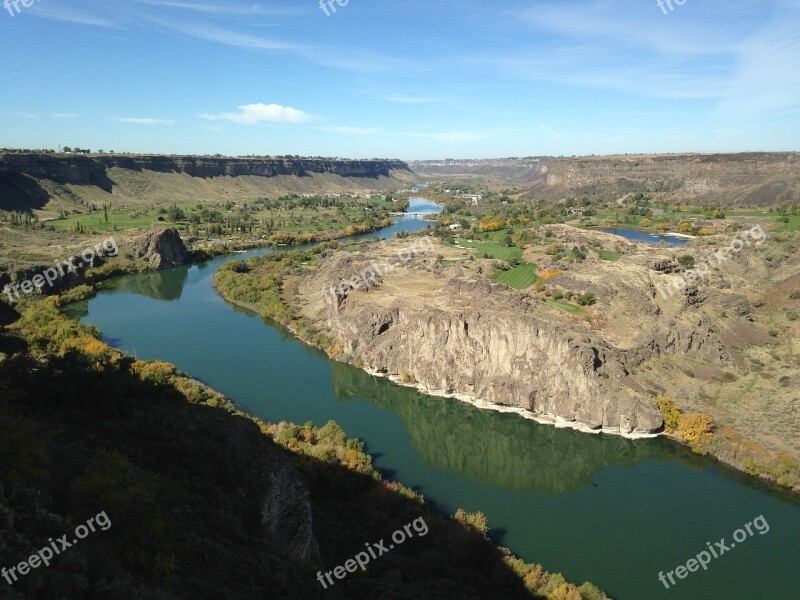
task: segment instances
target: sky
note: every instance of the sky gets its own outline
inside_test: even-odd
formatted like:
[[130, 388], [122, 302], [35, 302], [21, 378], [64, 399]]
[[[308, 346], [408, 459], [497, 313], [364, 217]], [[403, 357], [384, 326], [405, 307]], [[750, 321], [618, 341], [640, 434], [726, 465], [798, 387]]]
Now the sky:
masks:
[[800, 147], [800, 0], [659, 0], [472, 0], [340, 0], [322, 0], [252, 2], [197, 0], [23, 0], [0, 7], [0, 147], [55, 148], [61, 146], [148, 153], [186, 154], [335, 156], [354, 158], [426, 159], [682, 152], [794, 151]]

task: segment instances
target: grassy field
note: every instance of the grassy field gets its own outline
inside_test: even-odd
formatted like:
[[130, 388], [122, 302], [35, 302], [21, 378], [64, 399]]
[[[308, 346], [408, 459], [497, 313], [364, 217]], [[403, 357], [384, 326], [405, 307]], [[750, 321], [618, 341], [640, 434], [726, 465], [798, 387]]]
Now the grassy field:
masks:
[[[79, 225], [88, 230], [99, 232], [121, 231], [134, 228], [149, 228], [155, 223], [173, 224], [168, 221], [166, 215], [157, 214], [158, 206], [129, 207], [124, 210], [108, 210], [108, 222], [106, 222], [103, 210], [90, 213], [75, 215], [63, 219], [51, 220], [46, 223], [51, 226], [57, 231], [77, 230]], [[191, 209], [188, 205], [178, 205], [188, 214]], [[157, 220], [162, 216], [162, 221]]]
[[582, 314], [586, 310], [582, 307], [567, 303], [555, 300], [549, 299], [547, 303], [555, 307], [566, 311], [573, 314]]
[[791, 216], [788, 223], [784, 224], [783, 231], [786, 232], [793, 232], [800, 231], [800, 216]]
[[507, 247], [499, 243], [490, 241], [482, 242], [470, 242], [460, 239], [455, 240], [457, 245], [476, 250], [475, 257], [482, 258], [486, 255], [490, 258], [509, 261], [513, 258], [521, 259], [522, 255], [522, 250], [517, 246]]
[[[365, 212], [358, 207], [357, 201], [352, 200], [343, 211], [337, 207], [299, 207], [259, 208], [249, 201], [237, 204], [213, 203], [186, 203], [177, 205], [187, 218], [178, 222], [171, 221], [166, 211], [173, 205], [142, 205], [110, 210], [106, 213], [101, 210], [46, 222], [57, 231], [76, 231], [80, 228], [87, 232], [101, 232], [122, 231], [134, 228], [149, 228], [154, 225], [173, 226], [185, 230], [190, 220], [200, 218], [204, 210], [217, 212], [224, 219], [235, 219], [242, 216], [240, 209], [247, 203], [251, 209], [246, 215], [252, 220], [254, 232], [260, 234], [268, 231], [298, 233], [338, 231], [362, 222], [369, 215], [375, 215], [377, 211]], [[379, 208], [389, 207], [385, 200], [373, 199], [372, 206]], [[200, 228], [205, 232], [206, 224], [201, 218]]]
[[506, 271], [500, 271], [492, 275], [492, 279], [498, 281], [515, 289], [521, 290], [527, 288], [539, 279], [536, 273], [535, 265], [529, 263], [525, 263]]
[[600, 259], [608, 261], [615, 261], [621, 258], [622, 254], [611, 251], [599, 250], [598, 255]]

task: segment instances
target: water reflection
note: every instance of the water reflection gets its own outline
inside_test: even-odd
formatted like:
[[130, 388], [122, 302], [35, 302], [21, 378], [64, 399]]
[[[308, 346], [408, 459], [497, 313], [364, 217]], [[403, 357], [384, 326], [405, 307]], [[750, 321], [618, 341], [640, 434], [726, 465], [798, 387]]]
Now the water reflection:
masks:
[[387, 380], [370, 376], [351, 366], [340, 363], [332, 363], [333, 386], [337, 400], [343, 402], [359, 399], [400, 414], [411, 437], [413, 445], [430, 467], [459, 473], [479, 482], [500, 487], [509, 491], [556, 495], [565, 494], [587, 487], [596, 473], [610, 466], [631, 466], [651, 460], [665, 461], [681, 457], [688, 458], [686, 452], [678, 446], [662, 439], [632, 441], [618, 436], [577, 434], [573, 431], [541, 425], [513, 414], [504, 414], [478, 409], [460, 401], [426, 396], [412, 389], [395, 385]]
[[114, 294], [131, 293], [159, 300], [172, 301], [179, 300], [188, 276], [190, 266], [186, 265], [171, 269], [159, 271], [149, 271], [130, 276], [125, 276], [115, 280], [108, 288], [107, 293]]

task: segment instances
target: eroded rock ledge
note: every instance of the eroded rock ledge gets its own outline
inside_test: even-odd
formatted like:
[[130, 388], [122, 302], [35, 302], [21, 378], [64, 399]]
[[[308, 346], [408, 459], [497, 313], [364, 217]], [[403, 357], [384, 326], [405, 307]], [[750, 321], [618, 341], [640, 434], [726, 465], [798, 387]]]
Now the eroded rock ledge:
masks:
[[[314, 320], [319, 329], [338, 342], [338, 359], [362, 365], [367, 370], [400, 379], [401, 383], [414, 384], [427, 392], [449, 394], [487, 401], [498, 406], [523, 409], [538, 415], [555, 417], [596, 430], [642, 434], [660, 431], [664, 422], [652, 398], [642, 394], [628, 378], [624, 365], [631, 360], [627, 352], [608, 344], [601, 335], [566, 325], [551, 317], [551, 308], [499, 283], [475, 277], [457, 265], [436, 264], [434, 257], [418, 257], [392, 272], [375, 278], [375, 285], [329, 296], [327, 305], [318, 291], [347, 279], [376, 259], [378, 252], [392, 251], [392, 241], [354, 256], [337, 254], [324, 258], [318, 270], [299, 285], [297, 297], [307, 299], [302, 313]], [[648, 353], [657, 352], [657, 345], [651, 344]]]

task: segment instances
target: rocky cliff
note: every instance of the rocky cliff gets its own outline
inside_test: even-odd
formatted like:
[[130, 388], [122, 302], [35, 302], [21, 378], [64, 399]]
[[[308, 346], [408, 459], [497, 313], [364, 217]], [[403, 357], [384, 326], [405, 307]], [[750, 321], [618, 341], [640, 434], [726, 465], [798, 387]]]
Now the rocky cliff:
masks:
[[405, 162], [394, 160], [359, 160], [308, 158], [241, 158], [141, 155], [54, 155], [18, 152], [0, 155], [0, 210], [38, 210], [48, 217], [54, 212], [74, 209], [77, 205], [94, 204], [123, 205], [248, 198], [264, 195], [357, 191], [403, 187], [416, 177]]
[[744, 153], [740, 154], [714, 154], [634, 155], [558, 158], [549, 157], [491, 160], [418, 161], [409, 163], [414, 172], [433, 178], [456, 178], [499, 179], [508, 184], [515, 184], [526, 198], [560, 199], [568, 196], [578, 196], [614, 198], [632, 192], [659, 192], [661, 199], [673, 202], [706, 203], [727, 206], [771, 206], [800, 200], [800, 153]]
[[[663, 421], [651, 398], [638, 392], [627, 377], [628, 350], [607, 343], [602, 336], [556, 318], [529, 297], [502, 284], [474, 277], [459, 265], [437, 264], [432, 256], [417, 257], [388, 274], [375, 277], [370, 289], [346, 290], [326, 305], [319, 291], [346, 280], [381, 258], [402, 251], [404, 242], [389, 242], [354, 255], [336, 254], [323, 259], [317, 272], [299, 285], [298, 296], [304, 298], [303, 314], [319, 324], [324, 334], [338, 341], [340, 359], [361, 364], [365, 369], [397, 378], [403, 383], [414, 384], [429, 393], [449, 394], [528, 411], [540, 417], [563, 420], [576, 426], [639, 434], [660, 430]], [[448, 250], [437, 246], [437, 252]]]
[[184, 173], [190, 176], [203, 178], [248, 176], [271, 177], [282, 175], [304, 177], [314, 173], [329, 173], [345, 177], [371, 177], [388, 176], [394, 170], [409, 170], [408, 164], [397, 160], [361, 160], [294, 158], [237, 158], [147, 155], [141, 156], [115, 155], [53, 155], [16, 153], [0, 155], [0, 179], [15, 173], [62, 183], [96, 185], [110, 192], [112, 182], [108, 175], [108, 170], [114, 168], [136, 171], [146, 170], [162, 173]]
[[[746, 245], [746, 231], [694, 240], [682, 248], [654, 247], [628, 242], [617, 236], [552, 224], [543, 238], [524, 251], [523, 260], [536, 264], [542, 285], [517, 291], [489, 278], [503, 263], [492, 259], [471, 259], [469, 250], [436, 244], [434, 255], [418, 256], [402, 264], [395, 260], [410, 248], [410, 241], [397, 240], [362, 246], [359, 252], [325, 253], [317, 268], [290, 286], [295, 310], [331, 343], [326, 346], [334, 357], [435, 394], [449, 394], [488, 408], [530, 413], [538, 418], [586, 428], [633, 433], [656, 432], [663, 423], [654, 401], [659, 395], [675, 399], [683, 411], [709, 413], [721, 427], [730, 427], [765, 448], [800, 456], [800, 438], [797, 434], [796, 384], [800, 379], [800, 327], [800, 256], [798, 235], [769, 232], [762, 241]], [[544, 253], [554, 237], [565, 248], [584, 243], [589, 255], [584, 262], [568, 261]], [[694, 284], [677, 260], [685, 255], [695, 258]], [[575, 297], [590, 293], [597, 301], [592, 307], [578, 308]], [[554, 300], [556, 291], [571, 294], [572, 306]], [[597, 250], [621, 254], [617, 260], [601, 259]], [[368, 276], [370, 285], [343, 285]], [[661, 292], [678, 280], [685, 286]], [[728, 258], [711, 262], [720, 253]]]
[[135, 260], [143, 260], [147, 262], [150, 268], [156, 270], [186, 264], [190, 262], [189, 254], [177, 230], [172, 228], [162, 230], [152, 231], [125, 241], [122, 247], [122, 253]]
[[[111, 236], [72, 236], [67, 244], [62, 238], [47, 245], [48, 239], [43, 239], [41, 254], [31, 255], [29, 260], [0, 264], [0, 290], [8, 284], [13, 286], [50, 270], [49, 284], [42, 286], [42, 293], [47, 295], [60, 293], [87, 282], [87, 274], [118, 257], [122, 267], [133, 266], [134, 271], [166, 269], [191, 262], [191, 257], [177, 230], [171, 228], [144, 232], [116, 232]], [[21, 234], [13, 231], [2, 231], [3, 235], [9, 237]], [[69, 257], [74, 257], [71, 268], [65, 264]], [[147, 285], [145, 276], [139, 286]]]

